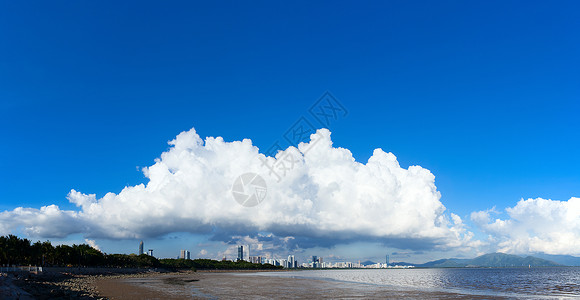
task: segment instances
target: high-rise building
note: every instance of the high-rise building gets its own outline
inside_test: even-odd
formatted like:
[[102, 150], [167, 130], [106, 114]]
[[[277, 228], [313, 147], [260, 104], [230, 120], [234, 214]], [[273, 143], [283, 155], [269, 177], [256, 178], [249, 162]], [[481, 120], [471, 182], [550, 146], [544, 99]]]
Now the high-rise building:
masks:
[[289, 255], [288, 258], [288, 266], [286, 267], [291, 268], [295, 268], [295, 259], [294, 255]]
[[147, 253], [147, 255], [152, 256], [153, 256], [153, 249], [149, 249]]
[[389, 262], [389, 255], [386, 255], [386, 265], [388, 268]]
[[241, 261], [245, 259], [242, 258], [244, 258], [243, 251], [243, 246], [239, 246], [238, 249], [238, 256], [237, 261]]
[[190, 259], [190, 251], [186, 250], [181, 250], [180, 253], [180, 257], [178, 258], [183, 259]]
[[313, 268], [317, 268], [319, 267], [319, 263], [318, 258], [317, 256], [312, 256], [312, 266]]
[[262, 257], [258, 256], [249, 256], [249, 262], [257, 264], [262, 264]]
[[144, 244], [143, 241], [140, 241], [139, 248], [139, 250], [138, 254], [141, 255], [144, 253], [143, 246], [144, 248]]

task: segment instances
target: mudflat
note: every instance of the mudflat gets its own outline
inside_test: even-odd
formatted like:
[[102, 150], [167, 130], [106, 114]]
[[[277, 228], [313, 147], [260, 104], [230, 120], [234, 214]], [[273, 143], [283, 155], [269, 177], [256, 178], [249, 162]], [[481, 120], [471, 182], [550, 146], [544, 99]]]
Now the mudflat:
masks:
[[395, 289], [384, 286], [362, 284], [347, 282], [268, 276], [261, 276], [254, 273], [218, 272], [195, 272], [197, 273], [171, 274], [159, 274], [150, 276], [134, 278], [129, 277], [110, 279], [106, 278], [95, 280], [94, 285], [100, 296], [112, 299], [321, 299], [401, 299], [405, 298], [424, 299], [484, 299], [489, 297], [453, 293]]

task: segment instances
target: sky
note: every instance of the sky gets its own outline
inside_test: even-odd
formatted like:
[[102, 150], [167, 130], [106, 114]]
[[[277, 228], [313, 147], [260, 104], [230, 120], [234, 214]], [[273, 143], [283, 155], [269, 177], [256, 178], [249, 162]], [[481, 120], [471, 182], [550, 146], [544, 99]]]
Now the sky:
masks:
[[[418, 262], [448, 257], [469, 257], [493, 251], [521, 254], [538, 253], [580, 255], [580, 135], [578, 117], [580, 110], [580, 4], [575, 1], [391, 1], [243, 2], [141, 1], [129, 2], [2, 1], [0, 11], [0, 233], [67, 244], [89, 242], [108, 253], [136, 253], [140, 239], [160, 257], [176, 257], [181, 249], [189, 249], [194, 257], [235, 258], [237, 245], [248, 244], [255, 254], [281, 258], [294, 253], [302, 263], [314, 254], [332, 260], [382, 260], [389, 253], [392, 260]], [[239, 206], [231, 191], [236, 178], [248, 172], [260, 175], [267, 187], [267, 195], [256, 207]], [[278, 165], [291, 156], [296, 166], [278, 179], [263, 164]], [[289, 133], [301, 126], [311, 131], [298, 140]], [[275, 157], [267, 151], [277, 144], [282, 151]], [[316, 115], [323, 110], [332, 117]]]

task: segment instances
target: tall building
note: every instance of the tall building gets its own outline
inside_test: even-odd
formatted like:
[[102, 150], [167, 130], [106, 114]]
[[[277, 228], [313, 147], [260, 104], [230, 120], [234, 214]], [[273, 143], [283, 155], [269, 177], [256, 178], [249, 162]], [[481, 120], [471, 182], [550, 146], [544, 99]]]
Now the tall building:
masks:
[[296, 264], [294, 255], [289, 255], [288, 258], [288, 263], [287, 267], [290, 268], [295, 268], [295, 264]]
[[238, 256], [237, 261], [242, 261], [244, 257], [243, 252], [243, 246], [239, 246], [238, 249]]
[[179, 259], [190, 259], [190, 251], [186, 250], [181, 250]]
[[319, 266], [319, 261], [317, 256], [312, 256], [312, 267], [314, 268], [318, 268]]
[[258, 256], [249, 256], [249, 262], [257, 264], [262, 264], [262, 257]]
[[140, 241], [139, 248], [139, 250], [138, 254], [141, 255], [144, 253], [143, 246], [144, 248], [144, 244], [143, 241]]
[[386, 265], [388, 268], [389, 262], [389, 255], [386, 255]]
[[149, 249], [147, 253], [147, 255], [152, 256], [153, 256], [153, 249]]

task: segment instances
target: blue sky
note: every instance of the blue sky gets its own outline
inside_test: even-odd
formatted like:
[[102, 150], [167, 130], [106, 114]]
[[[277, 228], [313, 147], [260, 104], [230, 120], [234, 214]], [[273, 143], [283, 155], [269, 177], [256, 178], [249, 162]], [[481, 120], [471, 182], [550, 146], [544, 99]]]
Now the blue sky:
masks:
[[[471, 2], [457, 1], [295, 2], [291, 3], [191, 2], [56, 2], [3, 2], [0, 6], [0, 151], [0, 211], [10, 211], [19, 206], [35, 208], [55, 203], [62, 209], [76, 209], [66, 198], [71, 189], [102, 197], [108, 192], [118, 193], [125, 187], [147, 182], [140, 168], [152, 165], [178, 133], [194, 128], [201, 137], [220, 136], [229, 142], [248, 138], [261, 150], [268, 149], [324, 92], [329, 91], [348, 109], [348, 116], [331, 125], [333, 146], [349, 149], [358, 162], [366, 163], [376, 147], [395, 154], [403, 168], [417, 164], [435, 174], [435, 183], [447, 210], [460, 216], [477, 236], [485, 236], [470, 220], [470, 213], [495, 207], [500, 213], [523, 198], [541, 198], [565, 201], [580, 194], [578, 113], [580, 93], [580, 5], [574, 1], [489, 1]], [[134, 241], [111, 241], [104, 239], [97, 242], [110, 251], [131, 252]], [[337, 250], [345, 257], [361, 258], [356, 243]], [[186, 240], [205, 242], [207, 237], [176, 232]], [[74, 235], [62, 241], [84, 239]]]

